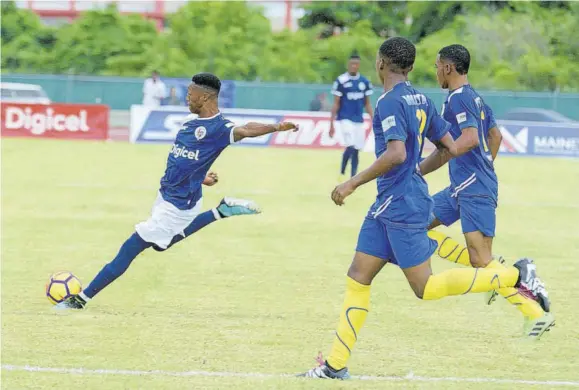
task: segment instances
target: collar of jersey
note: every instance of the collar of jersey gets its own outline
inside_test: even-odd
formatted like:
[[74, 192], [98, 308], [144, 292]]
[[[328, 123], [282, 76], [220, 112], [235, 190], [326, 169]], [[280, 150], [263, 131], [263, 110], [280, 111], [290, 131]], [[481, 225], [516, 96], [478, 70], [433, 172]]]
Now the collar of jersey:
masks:
[[202, 118], [198, 117], [195, 119], [200, 120], [209, 120], [214, 119], [220, 115], [221, 115], [221, 113], [219, 110], [218, 113], [213, 116], [206, 118]]
[[401, 82], [395, 85], [394, 86], [394, 87], [384, 93], [384, 95], [385, 95], [391, 92], [397, 88], [401, 85], [407, 86], [411, 86], [411, 83], [408, 81], [403, 81], [405, 82]]
[[350, 80], [358, 80], [360, 77], [361, 76], [359, 72], [354, 76], [350, 75], [349, 72], [345, 72], [348, 74]]
[[469, 83], [467, 83], [453, 90], [449, 90], [448, 93], [451, 94], [461, 88], [465, 88], [465, 87], [469, 88], [471, 87]]

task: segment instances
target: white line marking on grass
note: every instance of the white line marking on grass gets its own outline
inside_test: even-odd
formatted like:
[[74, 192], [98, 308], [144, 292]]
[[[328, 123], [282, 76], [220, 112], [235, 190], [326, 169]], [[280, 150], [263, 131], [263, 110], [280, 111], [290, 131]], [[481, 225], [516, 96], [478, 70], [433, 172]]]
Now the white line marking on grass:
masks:
[[[110, 375], [133, 376], [157, 376], [180, 377], [226, 377], [249, 378], [284, 378], [294, 377], [294, 375], [284, 374], [274, 374], [230, 372], [193, 371], [177, 372], [158, 370], [147, 371], [143, 370], [90, 369], [84, 368], [55, 368], [31, 366], [23, 366], [3, 364], [2, 369], [8, 371], [19, 371], [49, 373], [85, 375]], [[579, 381], [523, 380], [514, 379], [480, 378], [442, 377], [430, 377], [416, 376], [412, 373], [403, 377], [395, 376], [358, 376], [353, 378], [358, 380], [375, 381], [398, 381], [437, 382], [474, 383], [518, 384], [579, 387]]]

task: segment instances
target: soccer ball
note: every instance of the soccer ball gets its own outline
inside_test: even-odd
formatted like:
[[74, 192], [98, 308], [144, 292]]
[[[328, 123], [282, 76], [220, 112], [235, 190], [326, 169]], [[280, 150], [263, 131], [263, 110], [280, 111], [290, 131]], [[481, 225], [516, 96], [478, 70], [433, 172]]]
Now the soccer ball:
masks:
[[82, 285], [78, 278], [68, 271], [62, 271], [56, 273], [51, 276], [46, 286], [46, 295], [49, 301], [54, 305], [67, 299], [71, 296], [80, 293], [82, 289]]

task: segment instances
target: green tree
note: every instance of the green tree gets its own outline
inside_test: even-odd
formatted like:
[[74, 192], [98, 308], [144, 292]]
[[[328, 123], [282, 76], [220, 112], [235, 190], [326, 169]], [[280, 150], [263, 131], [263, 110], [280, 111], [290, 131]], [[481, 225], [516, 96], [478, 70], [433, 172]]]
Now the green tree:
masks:
[[333, 31], [335, 27], [344, 30], [355, 25], [358, 22], [364, 20], [369, 21], [374, 32], [378, 35], [383, 37], [395, 35], [405, 35], [407, 31], [406, 19], [407, 13], [407, 3], [403, 2], [376, 2], [372, 1], [340, 2], [333, 1], [317, 2], [318, 1], [303, 5], [306, 12], [299, 22], [301, 28], [311, 28], [315, 26], [324, 26], [321, 36], [326, 38], [333, 35]]
[[[99, 74], [107, 72], [107, 63], [112, 66], [114, 70], [124, 73], [121, 69], [115, 67], [114, 57], [121, 57], [128, 61], [128, 57], [138, 57], [152, 46], [157, 37], [157, 32], [153, 23], [145, 19], [140, 15], [121, 15], [113, 4], [103, 10], [88, 11], [72, 23], [61, 27], [57, 34], [57, 42], [51, 53], [52, 61], [49, 65], [50, 71], [58, 73], [72, 72], [79, 74]], [[133, 73], [138, 73], [139, 69], [129, 68]]]
[[19, 71], [26, 71], [33, 72], [42, 71], [45, 66], [47, 53], [51, 50], [56, 40], [55, 33], [53, 29], [43, 26], [37, 15], [30, 11], [17, 8], [13, 1], [1, 2], [1, 33], [2, 59], [1, 64], [3, 69], [7, 68]]
[[270, 23], [258, 7], [251, 6], [244, 2], [189, 2], [170, 18], [169, 46], [164, 50], [173, 50], [175, 55], [180, 56], [179, 49], [189, 60], [190, 67], [182, 69], [181, 75], [188, 75], [202, 70], [217, 73], [223, 78], [247, 80], [252, 80], [258, 77], [259, 64], [268, 53], [264, 52], [272, 36]]

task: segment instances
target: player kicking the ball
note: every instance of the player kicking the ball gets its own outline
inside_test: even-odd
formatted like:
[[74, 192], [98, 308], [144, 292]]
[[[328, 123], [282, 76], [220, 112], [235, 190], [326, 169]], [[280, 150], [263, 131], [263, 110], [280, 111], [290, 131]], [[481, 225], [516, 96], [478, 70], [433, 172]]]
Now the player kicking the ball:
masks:
[[449, 124], [438, 115], [431, 100], [412, 87], [406, 78], [413, 67], [416, 50], [412, 42], [400, 37], [387, 39], [380, 47], [377, 58], [376, 69], [386, 91], [378, 100], [374, 115], [373, 126], [377, 159], [370, 167], [334, 189], [331, 198], [338, 206], [360, 186], [377, 179], [378, 193], [376, 201], [367, 214], [360, 231], [355, 256], [347, 274], [346, 293], [332, 348], [327, 360], [319, 356], [320, 365], [301, 375], [310, 378], [335, 379], [349, 379], [347, 363], [355, 343], [368, 314], [370, 297], [370, 284], [387, 262], [400, 266], [417, 298], [425, 300], [434, 300], [449, 296], [490, 291], [499, 287], [522, 287], [535, 295], [542, 284], [536, 275], [534, 265], [527, 259], [520, 260], [512, 267], [489, 269], [459, 268], [433, 274], [429, 259], [436, 249], [436, 242], [428, 237], [427, 230], [432, 218], [433, 202], [429, 195], [426, 183], [417, 168], [426, 136], [440, 148], [445, 148], [453, 157], [458, 154], [455, 143], [449, 133]]
[[[467, 246], [465, 247], [439, 231], [431, 230], [427, 235], [437, 241], [439, 256], [455, 263], [480, 268], [505, 268], [500, 259], [493, 259], [492, 252], [493, 237], [495, 236], [496, 212], [498, 197], [498, 180], [494, 168], [494, 161], [497, 155], [502, 137], [494, 119], [492, 111], [468, 82], [467, 77], [470, 65], [470, 54], [463, 45], [454, 44], [441, 49], [436, 61], [437, 77], [440, 87], [450, 90], [441, 114], [451, 125], [451, 133], [456, 140], [457, 149], [462, 156], [450, 160], [449, 167], [451, 185], [433, 196], [435, 218], [428, 229], [442, 225], [449, 226], [460, 219]], [[550, 312], [550, 305], [547, 293], [544, 289], [537, 289], [538, 302], [528, 297], [524, 289], [502, 288], [487, 295], [486, 304], [492, 303], [498, 293], [521, 312], [525, 319], [525, 335], [532, 339], [537, 339], [554, 324], [555, 320]], [[448, 154], [436, 151], [420, 163], [420, 171], [425, 175], [439, 168], [449, 160]]]
[[136, 257], [147, 248], [152, 247], [156, 250], [163, 251], [211, 223], [223, 218], [246, 214], [256, 214], [260, 212], [257, 205], [250, 201], [225, 197], [216, 208], [199, 214], [202, 204], [202, 184], [211, 185], [217, 183], [217, 175], [207, 172], [223, 150], [231, 144], [247, 137], [256, 137], [278, 131], [297, 130], [297, 126], [292, 123], [286, 122], [273, 125], [252, 123], [237, 127], [220, 113], [218, 107], [218, 99], [221, 83], [217, 77], [208, 73], [201, 73], [192, 77], [192, 82], [188, 89], [187, 99], [190, 112], [197, 115], [194, 119], [186, 121], [183, 128], [179, 131], [169, 154], [165, 173], [149, 219], [136, 225], [136, 231], [121, 247], [116, 257], [102, 269], [83, 291], [56, 305], [56, 309], [83, 309], [92, 298], [124, 273]]

